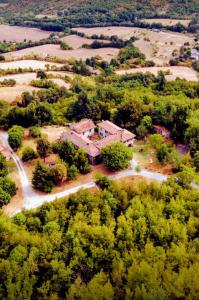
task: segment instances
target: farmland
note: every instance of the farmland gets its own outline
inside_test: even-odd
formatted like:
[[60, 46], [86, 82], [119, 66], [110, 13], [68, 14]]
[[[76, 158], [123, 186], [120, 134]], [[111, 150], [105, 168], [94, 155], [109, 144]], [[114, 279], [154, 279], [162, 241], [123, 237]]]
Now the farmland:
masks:
[[41, 69], [45, 69], [47, 64], [48, 65], [51, 67], [54, 66], [58, 67], [63, 65], [56, 63], [52, 63], [44, 61], [32, 60], [17, 60], [15, 61], [5, 62], [1, 62], [0, 65], [0, 69], [6, 70], [7, 69], [12, 69], [23, 68], [21, 69], [28, 68], [32, 68], [34, 70]]
[[0, 27], [0, 31], [1, 33], [0, 38], [0, 42], [6, 41], [7, 42], [24, 42], [24, 40], [29, 41], [39, 41], [39, 40], [48, 38], [50, 34], [50, 32], [45, 31], [35, 28], [28, 28], [24, 27], [14, 26], [5, 25], [1, 24]]
[[65, 59], [70, 59], [72, 58], [86, 60], [86, 58], [90, 58], [93, 56], [99, 55], [103, 59], [109, 61], [119, 53], [119, 50], [114, 48], [92, 49], [87, 49], [83, 48], [71, 50], [62, 50], [59, 45], [42, 45], [44, 46], [39, 46], [25, 49], [9, 53], [8, 53], [4, 56], [8, 59], [17, 59], [30, 55], [39, 55], [39, 56], [44, 58], [48, 56], [48, 55], [51, 56], [60, 58]]
[[158, 65], [162, 66], [167, 64], [172, 57], [172, 52], [177, 49], [178, 53], [182, 45], [188, 42], [191, 46], [194, 42], [194, 38], [187, 34], [176, 33], [160, 31], [156, 32], [152, 30], [132, 27], [121, 27], [112, 27], [82, 28], [78, 28], [77, 31], [85, 33], [87, 36], [91, 36], [94, 34], [100, 35], [103, 34], [109, 36], [113, 36], [116, 32], [118, 36], [123, 39], [128, 39], [133, 36], [139, 38], [134, 44], [140, 49], [142, 53], [144, 53], [147, 59], [152, 60]]
[[144, 19], [143, 21], [149, 24], [155, 23], [159, 23], [163, 25], [164, 26], [172, 26], [177, 24], [180, 23], [185, 26], [189, 26], [188, 25], [190, 22], [190, 20], [184, 19], [177, 19], [161, 18], [152, 18], [150, 19]]
[[120, 75], [125, 74], [131, 74], [135, 73], [140, 72], [146, 73], [149, 72], [157, 76], [158, 72], [161, 71], [168, 73], [170, 73], [165, 76], [168, 81], [176, 80], [175, 79], [177, 78], [186, 79], [186, 80], [198, 82], [198, 73], [192, 69], [187, 67], [174, 66], [172, 67], [161, 67], [141, 68], [124, 70], [119, 70], [115, 72]]

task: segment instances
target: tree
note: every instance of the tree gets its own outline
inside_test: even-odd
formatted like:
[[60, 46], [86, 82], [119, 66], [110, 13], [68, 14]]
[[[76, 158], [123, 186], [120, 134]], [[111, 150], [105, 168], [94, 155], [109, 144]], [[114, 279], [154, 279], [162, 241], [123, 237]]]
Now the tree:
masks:
[[37, 78], [44, 79], [48, 78], [47, 77], [47, 75], [43, 70], [39, 70], [37, 73]]
[[166, 81], [165, 77], [164, 72], [160, 71], [158, 74], [158, 78], [157, 79], [158, 81], [156, 89], [159, 91], [163, 91], [165, 87], [166, 83]]
[[66, 179], [67, 175], [67, 171], [66, 166], [62, 163], [58, 163], [60, 164], [56, 164], [51, 170], [52, 178], [53, 178], [53, 182], [56, 184], [58, 184], [62, 182]]
[[2, 153], [0, 151], [0, 177], [5, 177], [8, 173], [8, 168], [6, 160]]
[[59, 155], [60, 158], [69, 164], [70, 167], [73, 163], [76, 152], [76, 150], [71, 142], [66, 141], [62, 141], [55, 145], [56, 151]]
[[194, 166], [195, 166], [197, 171], [199, 171], [199, 151], [196, 151], [196, 154], [195, 152], [193, 160]]
[[111, 170], [114, 171], [116, 171], [127, 168], [128, 166], [129, 161], [132, 159], [132, 151], [127, 146], [120, 142], [117, 142], [110, 145], [109, 145], [102, 149], [102, 155], [104, 164]]
[[51, 170], [49, 167], [43, 165], [39, 162], [37, 162], [33, 175], [32, 181], [33, 187], [41, 191], [47, 192], [47, 193], [51, 192], [54, 185]]
[[25, 147], [23, 150], [22, 155], [22, 159], [24, 162], [27, 161], [32, 160], [38, 157], [37, 153], [30, 147]]
[[85, 174], [89, 172], [90, 170], [90, 166], [88, 160], [87, 155], [85, 151], [86, 150], [79, 148], [81, 149], [78, 149], [75, 155], [74, 159], [74, 163], [78, 169], [80, 173]]
[[45, 138], [41, 138], [37, 140], [37, 151], [40, 157], [44, 159], [45, 162], [45, 158], [49, 155], [51, 151], [51, 147], [49, 141]]
[[0, 187], [0, 208], [5, 205], [9, 203], [11, 198], [11, 196]]
[[12, 197], [16, 194], [17, 188], [15, 182], [13, 182], [10, 178], [6, 177], [0, 177], [0, 188]]
[[68, 170], [68, 178], [69, 180], [73, 180], [77, 178], [78, 174], [78, 170], [76, 166], [75, 165], [71, 165]]
[[10, 129], [9, 128], [8, 135], [8, 141], [10, 145], [13, 149], [14, 151], [18, 151], [16, 150], [21, 146], [24, 133], [24, 131], [23, 127], [15, 125]]

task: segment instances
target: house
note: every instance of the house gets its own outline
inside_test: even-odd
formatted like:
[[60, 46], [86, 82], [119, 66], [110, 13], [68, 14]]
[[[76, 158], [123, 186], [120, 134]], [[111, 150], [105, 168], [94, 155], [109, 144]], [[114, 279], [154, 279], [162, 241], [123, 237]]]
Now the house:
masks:
[[77, 133], [87, 137], [93, 136], [95, 132], [95, 125], [92, 120], [86, 119], [84, 119], [79, 122], [80, 123], [73, 124], [70, 126], [71, 130], [72, 130]]
[[191, 59], [197, 61], [199, 60], [199, 51], [196, 49], [192, 49], [191, 52]]
[[157, 133], [161, 135], [166, 139], [170, 139], [170, 131], [165, 128], [165, 127], [157, 125], [155, 125], [154, 128], [156, 133]]
[[125, 144], [125, 145], [129, 147], [133, 146], [135, 139], [135, 135], [129, 131], [121, 128], [109, 121], [102, 121], [97, 125], [99, 134], [100, 140], [96, 141], [92, 141], [89, 137], [93, 135], [95, 131], [95, 127], [94, 123], [90, 120], [83, 120], [78, 123], [70, 126], [70, 130], [66, 131], [62, 133], [60, 139], [70, 141], [74, 145], [76, 149], [83, 148], [87, 154], [89, 161], [93, 165], [100, 161], [101, 157], [101, 152], [104, 147], [115, 142], [121, 142]]

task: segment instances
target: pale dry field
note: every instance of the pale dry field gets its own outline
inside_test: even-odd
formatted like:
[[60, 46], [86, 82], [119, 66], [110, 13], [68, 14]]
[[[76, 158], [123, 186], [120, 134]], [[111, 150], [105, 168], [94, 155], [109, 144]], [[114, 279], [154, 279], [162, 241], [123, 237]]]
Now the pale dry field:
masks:
[[186, 79], [186, 80], [198, 82], [199, 81], [198, 74], [196, 71], [191, 68], [178, 66], [175, 66], [171, 67], [160, 67], [142, 68], [133, 69], [123, 70], [119, 70], [115, 72], [120, 75], [127, 74], [131, 74], [139, 72], [147, 73], [148, 72], [153, 73], [151, 74], [157, 75], [160, 70], [161, 72], [161, 70], [165, 72], [169, 70], [171, 74], [170, 75], [166, 75], [166, 79], [169, 81], [175, 80], [178, 77], [182, 79]]
[[69, 35], [67, 36], [62, 38], [61, 40], [65, 41], [68, 45], [74, 49], [76, 49], [81, 48], [83, 44], [87, 44], [90, 45], [93, 41], [93, 40], [86, 38], [75, 35]]
[[4, 100], [10, 103], [12, 102], [24, 92], [28, 91], [31, 92], [39, 89], [26, 85], [18, 85], [14, 87], [0, 87], [0, 100]]
[[4, 40], [8, 42], [23, 42], [24, 40], [29, 41], [29, 40], [34, 41], [39, 41], [39, 40], [48, 38], [49, 36], [52, 32], [45, 31], [35, 28], [31, 28], [16, 26], [2, 25], [4, 24], [0, 25], [0, 41], [3, 42]]
[[[32, 80], [37, 79], [36, 73], [25, 73], [21, 74], [18, 74], [2, 76], [0, 77], [0, 81], [3, 81], [5, 79], [14, 79], [16, 81], [17, 85], [29, 85]], [[51, 80], [57, 84], [57, 85], [66, 87], [67, 88], [71, 87], [70, 86], [70, 84], [65, 82], [63, 79], [59, 78], [52, 78], [48, 79]], [[48, 72], [48, 74], [51, 74], [55, 76], [55, 75], [59, 75], [59, 72], [58, 74], [54, 73]]]
[[4, 62], [0, 62], [0, 69], [4, 69], [4, 70], [8, 69], [27, 68], [32, 68], [34, 70], [41, 69], [45, 69], [47, 64], [48, 65], [51, 67], [54, 66], [60, 67], [64, 64], [52, 63], [46, 61], [28, 60], [20, 60], [18, 61]]
[[52, 45], [44, 45], [25, 49], [5, 54], [6, 59], [19, 59], [25, 56], [30, 55], [35, 55], [33, 54], [39, 55], [39, 56], [44, 58], [48, 56], [48, 55], [51, 56], [60, 58], [65, 59], [72, 59], [70, 58], [86, 60], [88, 58], [98, 55], [103, 59], [109, 61], [119, 53], [119, 49], [112, 48], [92, 49], [85, 49], [83, 48], [71, 50], [62, 50], [59, 45], [54, 45], [50, 44]]
[[66, 131], [67, 127], [65, 126], [58, 126], [54, 125], [56, 126], [45, 126], [41, 128], [41, 130], [42, 134], [43, 134], [47, 135], [48, 139], [50, 142], [54, 142], [60, 138], [61, 134], [65, 131]]
[[161, 18], [159, 19], [154, 18], [150, 19], [144, 19], [143, 21], [150, 24], [155, 23], [160, 23], [164, 26], [172, 26], [178, 24], [176, 23], [180, 23], [185, 26], [189, 26], [188, 25], [191, 21], [192, 20], [182, 19], [167, 19]]
[[87, 36], [91, 36], [93, 33], [98, 35], [102, 34], [110, 36], [114, 35], [118, 35], [119, 37], [124, 39], [128, 39], [133, 36], [137, 37], [139, 40], [135, 41], [134, 45], [139, 48], [141, 52], [145, 54], [147, 59], [155, 62], [157, 66], [166, 66], [172, 57], [172, 52], [175, 50], [179, 51], [182, 45], [186, 42], [189, 42], [192, 46], [194, 42], [194, 38], [187, 34], [176, 33], [163, 31], [157, 32], [147, 29], [138, 28], [132, 27], [115, 27], [114, 26], [110, 27], [84, 28], [81, 27], [77, 29], [80, 32], [84, 32]]

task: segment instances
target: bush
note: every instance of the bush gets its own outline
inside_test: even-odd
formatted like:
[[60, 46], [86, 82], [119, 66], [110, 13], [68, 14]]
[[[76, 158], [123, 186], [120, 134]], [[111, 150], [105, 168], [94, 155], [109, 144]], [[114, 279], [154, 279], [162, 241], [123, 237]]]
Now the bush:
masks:
[[10, 145], [13, 149], [14, 151], [18, 151], [16, 150], [21, 146], [22, 142], [23, 134], [24, 136], [24, 131], [23, 127], [15, 125], [10, 129], [9, 128], [8, 135], [8, 141]]
[[11, 198], [11, 196], [0, 187], [0, 207], [1, 207], [9, 203]]
[[32, 160], [38, 157], [37, 153], [30, 147], [25, 147], [27, 148], [24, 148], [22, 155], [22, 159], [23, 161], [27, 161]]
[[34, 188], [35, 188], [41, 191], [49, 193], [50, 192], [51, 192], [54, 185], [54, 184], [50, 168], [44, 165], [43, 165], [39, 162], [37, 162], [37, 164], [33, 173], [32, 183]]
[[12, 197], [16, 194], [17, 188], [15, 182], [14, 182], [10, 179], [6, 177], [4, 178], [0, 178], [0, 188], [4, 189], [2, 190], [4, 191]]
[[103, 149], [102, 150], [103, 161], [104, 163], [110, 170], [115, 171], [121, 170], [127, 168], [128, 166], [129, 161], [132, 159], [132, 152], [127, 146], [120, 142], [117, 142], [107, 146]]
[[5, 158], [0, 151], [0, 177], [3, 177], [7, 175], [8, 174], [8, 170], [7, 163]]
[[38, 138], [41, 137], [41, 131], [39, 127], [31, 127], [29, 130], [29, 135], [34, 138]]
[[73, 180], [77, 178], [78, 174], [78, 170], [76, 166], [74, 165], [72, 165], [68, 170], [68, 178], [69, 180]]

